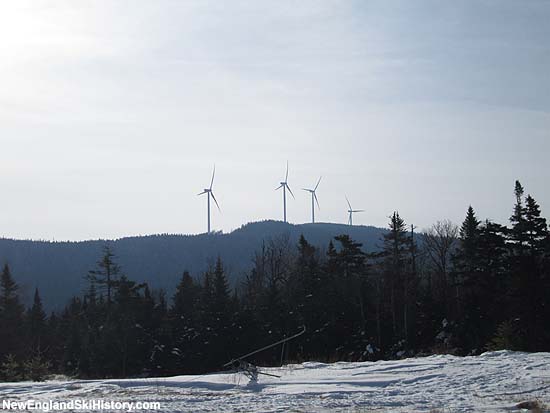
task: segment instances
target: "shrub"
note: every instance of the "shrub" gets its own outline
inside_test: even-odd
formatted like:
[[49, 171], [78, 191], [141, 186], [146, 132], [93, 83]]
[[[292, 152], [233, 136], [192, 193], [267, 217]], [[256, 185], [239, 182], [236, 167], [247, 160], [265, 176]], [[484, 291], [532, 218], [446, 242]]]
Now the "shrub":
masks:
[[40, 353], [37, 353], [29, 359], [24, 363], [24, 368], [25, 378], [34, 381], [44, 381], [49, 372], [51, 366], [49, 362], [42, 357]]
[[0, 377], [5, 381], [10, 382], [22, 380], [22, 376], [20, 372], [20, 365], [16, 360], [14, 355], [8, 354], [5, 359], [5, 360], [0, 366]]

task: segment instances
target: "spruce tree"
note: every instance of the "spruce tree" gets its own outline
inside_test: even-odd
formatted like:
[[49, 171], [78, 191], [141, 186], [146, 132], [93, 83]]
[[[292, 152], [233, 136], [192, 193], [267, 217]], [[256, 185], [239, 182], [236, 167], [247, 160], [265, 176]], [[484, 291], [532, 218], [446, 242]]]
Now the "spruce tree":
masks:
[[63, 356], [64, 332], [61, 331], [60, 324], [60, 319], [56, 313], [53, 312], [47, 317], [46, 332], [44, 339], [45, 342], [44, 347], [47, 351], [48, 358], [52, 365], [52, 371], [57, 372], [62, 372], [61, 361]]
[[[460, 287], [462, 291], [458, 307], [461, 311], [457, 318], [459, 332], [458, 337], [458, 345], [462, 347], [468, 347], [475, 348], [480, 334], [476, 321], [480, 319], [478, 300], [479, 288], [479, 241], [480, 223], [475, 214], [473, 207], [470, 205], [467, 210], [466, 217], [460, 228], [457, 247], [452, 256], [452, 260], [453, 266], [452, 275], [456, 282]], [[470, 328], [473, 334], [465, 334], [465, 331]], [[477, 342], [475, 344], [467, 343], [468, 340]]]
[[366, 328], [368, 311], [367, 312], [368, 302], [366, 294], [367, 286], [367, 270], [366, 255], [362, 250], [362, 244], [355, 241], [348, 235], [341, 235], [334, 238], [339, 244], [338, 250], [331, 243], [327, 252], [327, 262], [325, 268], [331, 291], [325, 296], [329, 306], [328, 312], [327, 333], [333, 338], [327, 351], [332, 351], [326, 357], [342, 356], [339, 354], [345, 352], [347, 360], [357, 360], [361, 358], [362, 352], [367, 344]]
[[384, 242], [382, 254], [384, 258], [384, 284], [388, 287], [389, 301], [389, 308], [391, 319], [392, 333], [394, 341], [406, 340], [409, 334], [409, 326], [405, 325], [405, 321], [403, 316], [406, 312], [406, 308], [409, 304], [409, 297], [405, 297], [405, 290], [408, 290], [409, 280], [407, 267], [410, 249], [410, 242], [405, 222], [396, 210], [390, 217], [389, 231], [384, 237]]
[[10, 267], [6, 264], [3, 269], [0, 279], [0, 331], [6, 332], [0, 342], [0, 360], [9, 354], [12, 354], [16, 356], [21, 355], [24, 349], [21, 343], [23, 336], [23, 332], [24, 308], [20, 301], [18, 294], [18, 287], [11, 274]]
[[213, 284], [213, 308], [215, 312], [219, 318], [225, 318], [229, 315], [227, 313], [229, 310], [230, 296], [228, 282], [226, 277], [224, 268], [220, 257], [218, 257], [215, 267], [214, 271]]
[[287, 292], [289, 311], [288, 318], [292, 328], [296, 330], [301, 326], [306, 326], [306, 333], [301, 340], [306, 343], [312, 355], [323, 357], [329, 340], [326, 324], [329, 317], [328, 307], [329, 303], [328, 294], [329, 285], [321, 269], [320, 259], [317, 248], [312, 245], [301, 235], [298, 242], [298, 253], [287, 286]]
[[8, 382], [20, 381], [23, 377], [21, 365], [17, 361], [13, 354], [7, 354], [4, 359], [0, 359], [0, 380]]
[[218, 257], [210, 279], [211, 285], [211, 289], [210, 300], [205, 318], [202, 321], [206, 329], [205, 334], [205, 338], [208, 343], [207, 351], [208, 357], [205, 364], [212, 368], [219, 366], [225, 361], [229, 360], [232, 348], [231, 343], [226, 342], [224, 339], [227, 335], [232, 321], [231, 302], [229, 288], [222, 261], [220, 257]]
[[109, 308], [112, 302], [112, 292], [117, 282], [117, 280], [120, 275], [120, 266], [114, 261], [115, 256], [108, 244], [103, 247], [103, 255], [100, 261], [97, 262], [97, 269], [89, 271], [87, 278], [91, 284], [91, 288], [100, 288], [102, 293], [105, 292], [107, 300], [107, 307]]
[[[548, 235], [546, 220], [541, 217], [540, 207], [530, 194], [524, 200], [524, 187], [516, 180], [514, 192], [516, 200], [513, 213], [510, 219], [512, 225], [507, 234], [507, 244], [509, 251], [507, 262], [507, 272], [508, 276], [506, 309], [507, 319], [503, 320], [498, 331], [501, 336], [506, 332], [513, 331], [514, 337], [513, 342], [517, 344], [517, 349], [528, 350], [541, 350], [550, 340], [550, 335], [544, 325], [544, 321], [548, 313], [545, 292], [549, 287], [545, 275], [545, 252]], [[505, 337], [498, 337], [498, 342], [512, 341]]]
[[453, 257], [455, 270], [459, 272], [464, 281], [472, 277], [476, 266], [480, 222], [476, 216], [473, 207], [469, 206], [465, 219], [460, 228], [460, 235], [458, 248]]
[[193, 279], [188, 271], [184, 271], [182, 278], [176, 288], [176, 291], [172, 300], [173, 302], [170, 311], [176, 319], [179, 319], [188, 321], [191, 319], [191, 315], [196, 311], [196, 307], [199, 299], [198, 294], [198, 289]]
[[518, 315], [521, 322], [521, 328], [519, 333], [523, 339], [523, 349], [531, 351], [539, 351], [545, 348], [545, 344], [550, 340], [550, 336], [545, 326], [547, 321], [545, 317], [548, 312], [546, 307], [547, 295], [547, 290], [550, 286], [544, 274], [545, 243], [548, 237], [548, 230], [546, 221], [541, 215], [540, 207], [532, 196], [528, 195], [525, 200], [525, 205], [521, 209], [521, 220], [517, 220], [514, 215], [512, 220], [513, 226], [511, 232], [511, 248], [513, 252], [510, 263], [512, 273], [511, 296], [513, 304], [514, 313]]
[[517, 179], [515, 183], [514, 193], [516, 200], [514, 207], [512, 216], [510, 218], [510, 222], [512, 223], [512, 227], [509, 236], [510, 243], [512, 244], [512, 250], [514, 254], [520, 256], [524, 254], [525, 245], [527, 241], [527, 234], [525, 226], [525, 209], [523, 199], [524, 189], [520, 182]]
[[118, 367], [115, 371], [118, 376], [125, 377], [129, 374], [135, 374], [140, 373], [143, 366], [143, 360], [149, 353], [147, 346], [147, 341], [146, 332], [143, 327], [142, 310], [144, 302], [144, 298], [141, 292], [148, 286], [145, 284], [139, 284], [122, 275], [117, 282], [114, 292], [114, 312], [112, 318], [112, 331], [106, 330], [107, 338], [113, 342], [117, 351], [113, 356], [118, 363]]
[[46, 326], [47, 324], [46, 315], [43, 309], [38, 289], [36, 287], [33, 301], [33, 305], [27, 314], [27, 321], [30, 349], [36, 353], [39, 353], [44, 350], [44, 339], [46, 332]]
[[458, 344], [466, 353], [473, 350], [480, 352], [484, 349], [496, 330], [499, 321], [505, 318], [507, 306], [506, 301], [506, 277], [507, 273], [506, 262], [507, 252], [505, 235], [507, 228], [487, 220], [477, 227], [475, 236], [471, 238], [472, 243], [469, 250], [463, 248], [462, 237], [454, 260], [455, 270], [462, 281], [463, 288], [462, 307], [462, 317], [458, 319], [459, 328], [458, 335]]
[[548, 237], [548, 229], [546, 219], [542, 217], [539, 205], [531, 195], [527, 195], [525, 202], [525, 217], [524, 221], [526, 237], [526, 243], [531, 255], [541, 257], [544, 253], [546, 241]]

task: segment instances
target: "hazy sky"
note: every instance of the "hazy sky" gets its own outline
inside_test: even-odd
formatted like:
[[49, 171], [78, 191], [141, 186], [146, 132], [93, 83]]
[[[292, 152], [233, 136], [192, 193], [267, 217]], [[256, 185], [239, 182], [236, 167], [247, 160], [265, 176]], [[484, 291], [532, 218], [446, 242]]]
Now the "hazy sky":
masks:
[[353, 218], [356, 224], [386, 226], [388, 214], [397, 209], [407, 222], [424, 228], [445, 217], [460, 223], [470, 202], [481, 217], [506, 222], [512, 210], [514, 179], [519, 178], [547, 215], [550, 208], [550, 0], [403, 1], [285, 1], [184, 1], [76, 1], [11, 0], [0, 3], [0, 237], [71, 240], [155, 233], [200, 233], [206, 228], [206, 199], [195, 195], [208, 185], [213, 164], [218, 168], [214, 190], [223, 212], [213, 211], [213, 228], [228, 231], [252, 220], [282, 219], [282, 193], [274, 190], [284, 176], [286, 160], [290, 165], [289, 183], [297, 198], [287, 203], [290, 223], [310, 221], [310, 197], [300, 187], [310, 187], [323, 175], [318, 192], [321, 209], [317, 214], [318, 221], [347, 222], [346, 193], [354, 207], [367, 210]]

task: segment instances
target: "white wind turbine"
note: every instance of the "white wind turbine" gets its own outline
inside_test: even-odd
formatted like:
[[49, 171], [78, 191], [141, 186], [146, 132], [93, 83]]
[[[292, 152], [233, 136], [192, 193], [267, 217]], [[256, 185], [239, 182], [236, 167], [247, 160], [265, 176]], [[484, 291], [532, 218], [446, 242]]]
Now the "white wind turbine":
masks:
[[349, 214], [348, 223], [351, 227], [353, 224], [353, 213], [360, 212], [364, 212], [364, 210], [353, 210], [353, 209], [346, 195], [346, 200], [348, 204], [349, 208], [348, 212]]
[[214, 180], [215, 172], [215, 164], [214, 166], [213, 173], [212, 175], [210, 187], [203, 190], [203, 192], [199, 193], [198, 196], [205, 194], [207, 194], [207, 223], [208, 233], [212, 232], [211, 231], [210, 205], [210, 196], [213, 199], [219, 211], [220, 210], [221, 211], [218, 203], [216, 199], [212, 190]]
[[284, 222], [287, 222], [286, 211], [286, 192], [287, 188], [288, 190], [294, 199], [296, 199], [295, 198], [287, 182], [288, 178], [288, 161], [287, 164], [285, 179], [283, 182], [280, 182], [280, 186], [275, 189], [277, 190], [282, 188], [283, 190], [283, 208]]
[[318, 187], [322, 177], [320, 177], [317, 183], [313, 189], [301, 188], [305, 191], [310, 192], [311, 196], [312, 219], [312, 223], [315, 223], [315, 202], [317, 203], [317, 207], [320, 209], [319, 203], [316, 195], [316, 191]]

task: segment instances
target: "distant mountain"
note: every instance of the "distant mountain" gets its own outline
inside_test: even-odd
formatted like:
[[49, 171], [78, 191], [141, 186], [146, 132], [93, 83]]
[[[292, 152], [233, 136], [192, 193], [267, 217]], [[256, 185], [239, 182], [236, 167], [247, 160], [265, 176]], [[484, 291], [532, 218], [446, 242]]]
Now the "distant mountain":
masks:
[[231, 282], [236, 283], [251, 266], [254, 253], [261, 247], [263, 241], [287, 236], [294, 245], [302, 233], [310, 243], [325, 249], [333, 237], [342, 234], [348, 234], [355, 240], [362, 243], [365, 251], [377, 250], [382, 236], [386, 230], [368, 226], [350, 226], [338, 224], [324, 223], [294, 225], [277, 221], [265, 221], [247, 224], [228, 234], [218, 233], [194, 235], [157, 235], [123, 238], [115, 240], [100, 240], [76, 242], [54, 242], [0, 239], [0, 264], [8, 263], [16, 280], [21, 288], [21, 293], [25, 302], [29, 302], [35, 287], [39, 288], [45, 306], [50, 309], [63, 307], [69, 298], [83, 291], [87, 284], [84, 278], [90, 269], [94, 269], [101, 256], [103, 246], [107, 244], [112, 247], [124, 274], [137, 281], [147, 281], [152, 288], [163, 288], [171, 296], [184, 270], [189, 270], [194, 276], [202, 273], [219, 255], [228, 269]]

